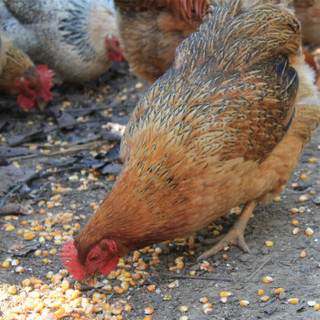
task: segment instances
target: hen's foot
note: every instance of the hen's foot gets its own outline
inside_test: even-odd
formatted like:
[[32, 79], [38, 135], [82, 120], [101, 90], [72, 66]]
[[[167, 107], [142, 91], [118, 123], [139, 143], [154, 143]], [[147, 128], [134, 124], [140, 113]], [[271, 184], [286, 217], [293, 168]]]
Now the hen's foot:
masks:
[[[246, 204], [242, 211], [240, 216], [231, 229], [225, 236], [222, 236], [221, 240], [214, 246], [210, 249], [204, 252], [196, 261], [200, 261], [214, 255], [226, 246], [231, 243], [238, 246], [245, 252], [250, 252], [250, 251], [244, 239], [244, 232], [247, 225], [248, 221], [253, 215], [252, 213], [257, 203], [256, 201], [251, 201]], [[204, 241], [207, 243], [211, 242], [211, 239], [208, 241]], [[212, 239], [215, 243], [218, 239]]]

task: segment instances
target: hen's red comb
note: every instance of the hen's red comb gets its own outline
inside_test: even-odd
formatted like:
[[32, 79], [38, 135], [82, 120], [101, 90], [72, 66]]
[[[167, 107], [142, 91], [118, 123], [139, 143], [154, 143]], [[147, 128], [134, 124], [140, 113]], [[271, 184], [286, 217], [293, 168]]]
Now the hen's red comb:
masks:
[[62, 257], [60, 259], [64, 261], [63, 265], [68, 268], [69, 271], [72, 276], [77, 279], [85, 279], [87, 273], [85, 269], [80, 263], [78, 259], [78, 255], [76, 247], [75, 247], [73, 242], [70, 241], [65, 243], [60, 253], [58, 254]]
[[40, 93], [39, 91], [39, 98], [41, 98], [46, 102], [48, 102], [52, 97], [50, 90], [53, 86], [54, 77], [55, 73], [53, 70], [48, 69], [48, 65], [41, 65], [37, 66], [37, 72], [42, 88]]

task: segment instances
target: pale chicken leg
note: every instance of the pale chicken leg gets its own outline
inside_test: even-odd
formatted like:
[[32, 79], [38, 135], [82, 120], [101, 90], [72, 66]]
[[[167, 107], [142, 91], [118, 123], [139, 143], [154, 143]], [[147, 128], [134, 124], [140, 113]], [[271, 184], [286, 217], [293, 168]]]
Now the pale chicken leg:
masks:
[[[200, 261], [214, 255], [230, 243], [236, 245], [244, 251], [249, 253], [250, 251], [244, 239], [244, 232], [248, 222], [251, 217], [253, 217], [253, 211], [257, 204], [256, 199], [247, 203], [244, 207], [240, 216], [228, 233], [224, 236], [222, 238], [219, 242], [210, 249], [205, 251], [197, 260]], [[205, 243], [208, 244], [213, 242], [217, 239], [210, 239]]]

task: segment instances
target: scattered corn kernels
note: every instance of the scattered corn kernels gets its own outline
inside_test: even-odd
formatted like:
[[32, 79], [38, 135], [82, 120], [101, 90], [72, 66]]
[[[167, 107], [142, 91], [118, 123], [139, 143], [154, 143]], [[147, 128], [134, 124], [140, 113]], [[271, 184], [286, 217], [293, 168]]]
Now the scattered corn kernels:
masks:
[[292, 299], [288, 299], [288, 302], [291, 304], [297, 304], [299, 302], [299, 298], [290, 298]]
[[284, 289], [282, 288], [277, 288], [276, 290], [275, 288], [275, 292], [274, 290], [275, 294], [281, 294], [279, 293], [284, 292]]
[[180, 305], [179, 310], [180, 312], [184, 313], [188, 311], [189, 311], [189, 307], [185, 305], [181, 306]]
[[312, 236], [314, 233], [314, 231], [309, 227], [305, 230], [305, 234], [308, 236]]
[[247, 300], [242, 300], [239, 302], [240, 306], [248, 306], [249, 305], [249, 301]]
[[144, 312], [146, 315], [150, 315], [154, 313], [154, 308], [150, 307], [146, 307], [144, 310]]
[[301, 230], [299, 230], [301, 229], [297, 227], [293, 229], [292, 233], [295, 235], [299, 234]]
[[300, 256], [299, 254], [300, 258], [305, 258], [307, 255], [308, 254], [304, 251], [301, 251]]
[[275, 280], [270, 276], [266, 276], [263, 278], [263, 282], [266, 283], [271, 283]]
[[14, 295], [17, 293], [17, 290], [15, 286], [10, 286], [8, 289], [8, 293]]
[[200, 302], [204, 304], [208, 302], [208, 298], [206, 297], [201, 297], [199, 300]]

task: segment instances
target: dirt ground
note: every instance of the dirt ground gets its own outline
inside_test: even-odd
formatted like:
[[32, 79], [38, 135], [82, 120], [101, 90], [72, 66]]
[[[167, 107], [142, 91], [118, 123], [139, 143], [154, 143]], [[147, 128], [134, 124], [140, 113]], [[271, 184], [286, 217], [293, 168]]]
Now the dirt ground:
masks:
[[[191, 240], [181, 239], [140, 251], [142, 260], [138, 261], [139, 253], [131, 254], [117, 269], [119, 273], [100, 279], [97, 288], [81, 286], [65, 273], [58, 271], [64, 269], [54, 249], [59, 251], [63, 242], [74, 237], [79, 229], [93, 213], [100, 202], [112, 187], [121, 164], [118, 152], [121, 132], [138, 99], [148, 87], [129, 72], [126, 65], [116, 65], [102, 78], [84, 85], [64, 85], [54, 89], [54, 98], [43, 113], [36, 109], [25, 112], [19, 109], [11, 97], [0, 97], [0, 174], [1, 198], [16, 186], [16, 191], [7, 196], [6, 203], [19, 203], [27, 210], [25, 215], [2, 215], [0, 229], [0, 310], [0, 319], [49, 319], [62, 318], [135, 320], [140, 319], [168, 320], [245, 319], [320, 319], [320, 311], [315, 311], [311, 301], [320, 302], [320, 131], [315, 132], [312, 140], [303, 152], [299, 164], [279, 199], [266, 207], [259, 205], [246, 230], [245, 239], [252, 252], [248, 254], [233, 246], [201, 265], [196, 263], [196, 258], [206, 247], [193, 248]], [[199, 235], [196, 240], [215, 234], [227, 232], [236, 218], [234, 214], [217, 222]], [[68, 297], [69, 290], [80, 290], [80, 300]], [[230, 292], [226, 304], [219, 300], [222, 291]], [[23, 287], [22, 281], [33, 277], [41, 281], [25, 282]], [[270, 276], [273, 282], [264, 283], [262, 278]], [[288, 301], [297, 297], [300, 301], [294, 305]], [[250, 303], [246, 306], [240, 305], [240, 300], [246, 300]], [[207, 296], [209, 306], [199, 300]], [[188, 311], [183, 314], [181, 306], [188, 306]], [[276, 288], [283, 288], [284, 292], [276, 294]], [[10, 294], [13, 285], [17, 290], [16, 294]], [[18, 269], [15, 259], [19, 259], [19, 266], [25, 269]], [[258, 296], [258, 289], [264, 290], [264, 294]], [[156, 259], [154, 250], [158, 253], [159, 263]], [[266, 241], [273, 242], [271, 246], [266, 246]], [[39, 173], [27, 179], [39, 169]], [[313, 235], [306, 235], [306, 230], [310, 231]], [[148, 306], [152, 315], [148, 317]]]

